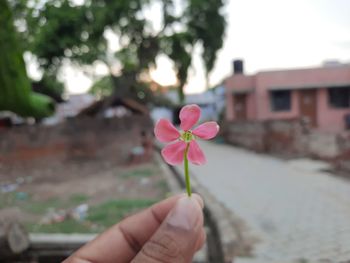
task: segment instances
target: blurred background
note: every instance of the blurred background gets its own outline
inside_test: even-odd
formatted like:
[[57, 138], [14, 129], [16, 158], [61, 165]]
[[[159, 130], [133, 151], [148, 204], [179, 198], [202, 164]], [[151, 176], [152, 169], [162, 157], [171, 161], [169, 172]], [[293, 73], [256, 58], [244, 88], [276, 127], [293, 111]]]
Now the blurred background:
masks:
[[195, 103], [202, 107], [201, 121], [216, 120], [221, 127], [219, 136], [210, 142], [199, 142], [208, 159], [208, 165], [190, 167], [195, 190], [202, 194], [206, 202], [207, 245], [195, 257], [194, 262], [235, 262], [241, 263], [282, 262], [350, 262], [350, 2], [346, 0], [321, 1], [315, 0], [225, 0], [0, 0], [0, 262], [59, 262], [77, 248], [105, 229], [129, 215], [181, 190], [183, 180], [182, 167], [169, 168], [159, 155], [160, 146], [154, 141], [153, 126], [158, 119], [166, 118], [179, 125], [178, 113], [183, 105]]

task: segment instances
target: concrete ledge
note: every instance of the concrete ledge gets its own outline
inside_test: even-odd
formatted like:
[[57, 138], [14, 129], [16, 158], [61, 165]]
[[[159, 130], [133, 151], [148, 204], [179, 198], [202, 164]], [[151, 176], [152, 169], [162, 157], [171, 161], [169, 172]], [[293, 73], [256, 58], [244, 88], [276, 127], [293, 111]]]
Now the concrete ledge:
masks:
[[77, 248], [94, 239], [97, 235], [98, 234], [51, 234], [41, 233], [38, 233], [34, 234], [29, 234], [29, 235], [30, 242], [32, 250], [34, 248], [42, 247], [44, 246], [48, 248], [51, 247], [58, 247], [58, 246], [71, 249]]

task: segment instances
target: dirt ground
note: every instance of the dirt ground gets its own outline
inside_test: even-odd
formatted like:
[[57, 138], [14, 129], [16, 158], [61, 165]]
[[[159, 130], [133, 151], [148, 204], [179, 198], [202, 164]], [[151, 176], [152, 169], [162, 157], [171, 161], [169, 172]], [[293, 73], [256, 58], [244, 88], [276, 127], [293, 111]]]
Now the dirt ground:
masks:
[[100, 160], [76, 160], [63, 163], [52, 163], [48, 166], [43, 163], [35, 167], [31, 167], [27, 164], [14, 167], [0, 167], [0, 220], [17, 220], [23, 223], [30, 232], [62, 232], [66, 233], [79, 232], [99, 232], [130, 214], [152, 204], [165, 197], [168, 192], [167, 182], [158, 164], [154, 161], [136, 165], [122, 165]]

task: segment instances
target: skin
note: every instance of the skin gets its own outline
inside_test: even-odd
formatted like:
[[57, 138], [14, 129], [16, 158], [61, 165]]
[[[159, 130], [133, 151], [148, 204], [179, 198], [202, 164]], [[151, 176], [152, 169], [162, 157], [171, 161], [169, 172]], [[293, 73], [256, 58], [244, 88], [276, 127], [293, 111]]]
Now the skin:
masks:
[[160, 202], [134, 215], [127, 218], [115, 225], [81, 248], [70, 257], [65, 260], [64, 263], [83, 263], [136, 262], [153, 263], [161, 262], [184, 263], [191, 262], [195, 252], [203, 246], [206, 237], [203, 225], [203, 201], [199, 195], [193, 193], [192, 197], [188, 197], [183, 194], [171, 197]]

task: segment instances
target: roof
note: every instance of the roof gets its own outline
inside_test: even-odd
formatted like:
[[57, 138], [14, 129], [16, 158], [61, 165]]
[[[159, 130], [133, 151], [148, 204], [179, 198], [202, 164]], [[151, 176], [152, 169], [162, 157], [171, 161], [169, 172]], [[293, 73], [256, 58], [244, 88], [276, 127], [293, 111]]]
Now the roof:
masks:
[[350, 66], [344, 64], [344, 66], [312, 68], [306, 69], [296, 69], [260, 72], [255, 75], [233, 75], [226, 79], [225, 86], [234, 92], [241, 93], [247, 93], [251, 91], [251, 89], [264, 87], [271, 90], [284, 89], [310, 89], [323, 88], [350, 87]]
[[350, 88], [350, 82], [346, 83], [327, 83], [319, 84], [321, 83], [316, 84], [312, 84], [295, 86], [291, 85], [287, 86], [272, 86], [267, 89], [271, 90], [287, 90], [310, 89], [314, 89], [325, 88], [329, 89], [342, 87], [346, 87]]
[[112, 96], [114, 95], [110, 96], [95, 102], [91, 104], [87, 107], [81, 110], [78, 116], [93, 116], [97, 115], [107, 108], [112, 107], [119, 106], [123, 106], [130, 110], [133, 113], [145, 115], [149, 115], [149, 111], [147, 107], [133, 99], [129, 98], [121, 98], [118, 96]]

